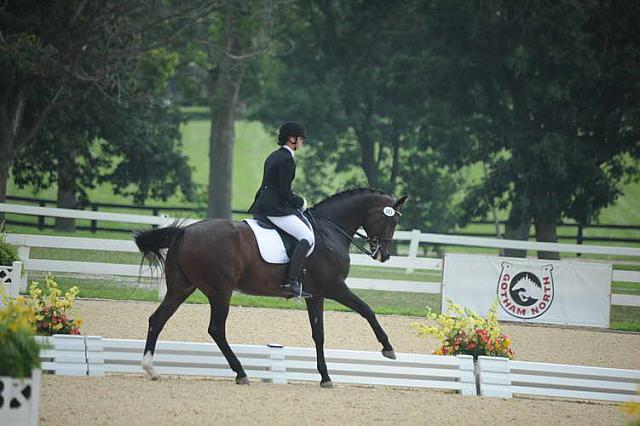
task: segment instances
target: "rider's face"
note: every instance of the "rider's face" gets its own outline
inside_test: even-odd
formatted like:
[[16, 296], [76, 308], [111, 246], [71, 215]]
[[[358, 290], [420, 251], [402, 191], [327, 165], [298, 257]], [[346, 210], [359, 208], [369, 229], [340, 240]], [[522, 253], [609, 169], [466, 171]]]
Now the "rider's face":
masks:
[[288, 146], [294, 150], [294, 151], [300, 148], [304, 145], [305, 138], [303, 137], [298, 136], [296, 137], [289, 137], [288, 144]]

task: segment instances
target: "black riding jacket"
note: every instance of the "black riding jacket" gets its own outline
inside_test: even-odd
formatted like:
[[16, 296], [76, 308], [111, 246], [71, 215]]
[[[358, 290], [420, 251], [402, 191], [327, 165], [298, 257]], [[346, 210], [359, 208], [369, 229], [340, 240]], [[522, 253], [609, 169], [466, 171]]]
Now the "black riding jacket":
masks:
[[268, 216], [285, 216], [295, 214], [297, 209], [303, 208], [303, 198], [293, 192], [291, 188], [292, 181], [295, 177], [296, 166], [293, 156], [284, 146], [269, 155], [265, 161], [262, 183], [255, 196], [254, 202], [249, 209], [249, 213]]

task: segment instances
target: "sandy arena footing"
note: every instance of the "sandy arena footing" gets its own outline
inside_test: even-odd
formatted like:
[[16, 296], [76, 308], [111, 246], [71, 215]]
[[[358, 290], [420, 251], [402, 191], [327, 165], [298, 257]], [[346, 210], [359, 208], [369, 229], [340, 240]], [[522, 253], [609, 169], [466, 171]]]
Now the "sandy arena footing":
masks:
[[[250, 386], [236, 386], [232, 379], [168, 377], [153, 383], [142, 375], [109, 375], [103, 378], [82, 378], [45, 375], [43, 379], [41, 420], [44, 425], [131, 424], [165, 425], [172, 424], [225, 424], [236, 422], [247, 424], [483, 424], [623, 424], [630, 420], [615, 404], [518, 397], [510, 400], [463, 396], [441, 391], [375, 386], [340, 385], [334, 389], [321, 389], [317, 384], [307, 383], [275, 385], [254, 380]], [[586, 329], [505, 324], [502, 329], [513, 339], [517, 360], [622, 368], [640, 369], [640, 333], [623, 333]], [[278, 343], [287, 346], [313, 347], [306, 311], [232, 307], [227, 325], [228, 340], [233, 344], [259, 344]], [[158, 303], [114, 301], [78, 300], [75, 313], [84, 320], [82, 334], [116, 338], [145, 339], [148, 317]], [[365, 320], [353, 313], [325, 312], [325, 348], [379, 351], [380, 346]], [[160, 336], [161, 340], [211, 342], [207, 332], [210, 308], [206, 305], [183, 305], [170, 320]], [[409, 324], [425, 319], [405, 316], [378, 316], [397, 352], [430, 353], [437, 345], [436, 339], [421, 337]]]

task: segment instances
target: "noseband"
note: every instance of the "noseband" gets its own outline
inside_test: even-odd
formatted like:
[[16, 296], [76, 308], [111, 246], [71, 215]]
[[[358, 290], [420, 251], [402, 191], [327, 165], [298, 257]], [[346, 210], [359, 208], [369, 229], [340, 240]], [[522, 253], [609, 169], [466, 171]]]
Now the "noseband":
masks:
[[377, 237], [370, 237], [357, 231], [354, 233], [370, 245], [370, 250], [360, 244], [347, 232], [343, 229], [341, 225], [336, 222], [331, 218], [324, 215], [320, 214], [309, 209], [308, 212], [312, 220], [316, 217], [323, 219], [330, 224], [343, 235], [357, 248], [364, 253], [374, 258], [382, 246], [382, 242], [392, 242], [392, 239]]

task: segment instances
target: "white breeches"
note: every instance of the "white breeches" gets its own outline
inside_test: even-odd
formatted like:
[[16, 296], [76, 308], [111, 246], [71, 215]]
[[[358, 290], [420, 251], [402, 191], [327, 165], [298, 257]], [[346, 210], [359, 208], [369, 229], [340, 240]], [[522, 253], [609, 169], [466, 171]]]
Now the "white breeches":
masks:
[[289, 215], [287, 216], [267, 216], [270, 221], [284, 231], [291, 235], [299, 241], [303, 239], [307, 240], [309, 242], [310, 246], [307, 256], [314, 250], [315, 239], [313, 231], [299, 218], [295, 215]]

